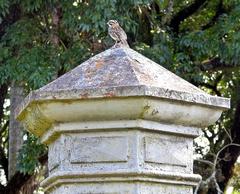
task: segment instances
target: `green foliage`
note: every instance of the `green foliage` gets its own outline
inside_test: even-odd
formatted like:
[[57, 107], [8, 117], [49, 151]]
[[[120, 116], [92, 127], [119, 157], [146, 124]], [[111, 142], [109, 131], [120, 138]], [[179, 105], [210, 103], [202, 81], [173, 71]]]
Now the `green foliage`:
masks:
[[0, 24], [3, 20], [3, 19], [9, 12], [10, 1], [8, 0], [0, 0]]
[[39, 143], [38, 139], [32, 135], [28, 135], [27, 138], [27, 140], [25, 140], [19, 155], [18, 162], [17, 166], [19, 171], [25, 174], [30, 174], [34, 173], [34, 172], [39, 165], [39, 157], [43, 155], [46, 151], [46, 147], [44, 145], [40, 144]]

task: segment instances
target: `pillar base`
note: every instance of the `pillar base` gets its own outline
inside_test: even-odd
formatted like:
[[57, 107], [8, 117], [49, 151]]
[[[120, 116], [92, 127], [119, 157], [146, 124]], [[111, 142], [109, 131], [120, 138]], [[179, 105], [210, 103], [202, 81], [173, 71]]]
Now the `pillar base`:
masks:
[[193, 186], [197, 185], [201, 179], [201, 176], [192, 174], [181, 174], [166, 172], [158, 173], [160, 172], [117, 172], [110, 174], [80, 174], [73, 172], [67, 172], [62, 173], [57, 173], [53, 174], [42, 183], [42, 185], [45, 189], [45, 193], [50, 193], [57, 194], [61, 193], [76, 194], [84, 194], [88, 193], [95, 194], [111, 194], [109, 193], [124, 194], [128, 193], [130, 194], [134, 193], [138, 194], [142, 193], [147, 194], [156, 194], [192, 194]]
[[191, 186], [179, 185], [175, 185], [174, 187], [167, 184], [151, 183], [136, 182], [134, 183], [111, 182], [109, 183], [96, 183], [74, 184], [69, 184], [59, 185], [54, 189], [49, 192], [52, 194], [60, 194], [58, 193], [66, 194], [64, 193], [71, 194], [188, 194], [193, 193], [193, 190]]

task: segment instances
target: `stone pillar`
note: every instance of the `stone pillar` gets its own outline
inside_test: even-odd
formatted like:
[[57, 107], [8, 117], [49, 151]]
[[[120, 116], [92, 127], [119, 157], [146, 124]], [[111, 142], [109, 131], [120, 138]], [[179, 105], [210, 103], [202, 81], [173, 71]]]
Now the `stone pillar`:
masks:
[[199, 135], [200, 129], [213, 124], [220, 116], [223, 110], [229, 108], [230, 104], [229, 99], [209, 95], [133, 50], [128, 48], [117, 48], [107, 50], [93, 57], [51, 83], [31, 93], [17, 110], [18, 119], [23, 122], [28, 130], [41, 138], [41, 141], [49, 146], [49, 177], [41, 183], [46, 193], [55, 194], [65, 193], [72, 194], [192, 194], [193, 187], [197, 185], [201, 177], [193, 173], [193, 139]]

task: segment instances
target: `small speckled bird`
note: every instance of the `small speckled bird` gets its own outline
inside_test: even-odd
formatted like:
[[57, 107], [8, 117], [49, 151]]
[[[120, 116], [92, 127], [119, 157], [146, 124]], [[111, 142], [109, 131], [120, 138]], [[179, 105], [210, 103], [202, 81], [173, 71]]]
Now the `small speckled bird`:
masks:
[[128, 43], [127, 42], [127, 36], [124, 30], [120, 27], [119, 23], [115, 20], [109, 20], [107, 24], [108, 24], [108, 32], [112, 39], [114, 39], [116, 42], [114, 46], [115, 47], [122, 46], [129, 47]]

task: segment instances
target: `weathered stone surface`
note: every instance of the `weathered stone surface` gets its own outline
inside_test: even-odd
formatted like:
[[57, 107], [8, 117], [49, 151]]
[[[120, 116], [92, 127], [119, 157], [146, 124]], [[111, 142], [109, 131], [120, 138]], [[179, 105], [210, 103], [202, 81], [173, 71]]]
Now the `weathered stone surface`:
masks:
[[84, 99], [69, 101], [63, 101], [53, 100], [44, 102], [34, 103], [27, 107], [23, 114], [19, 117], [23, 122], [28, 130], [36, 135], [41, 136], [45, 133], [48, 133], [48, 129], [56, 123], [62, 123], [92, 121], [105, 121], [128, 120], [143, 120], [159, 122], [186, 126], [205, 127], [211, 124], [219, 118], [223, 109], [218, 107], [201, 106], [197, 104], [191, 104], [181, 103], [178, 101], [168, 101], [161, 98], [157, 99], [148, 97], [138, 97], [118, 98], [112, 97], [114, 98], [89, 100]]
[[113, 130], [104, 133], [103, 130], [90, 134], [82, 133], [77, 134], [68, 132], [67, 135], [63, 134], [49, 146], [49, 170], [63, 171], [63, 174], [66, 169], [69, 171], [80, 171], [87, 174], [98, 173], [104, 173], [113, 174], [117, 171], [124, 174], [126, 170], [133, 173], [137, 173], [141, 171], [146, 173], [150, 170], [154, 170], [156, 174], [161, 174], [161, 171], [168, 171], [188, 174], [192, 173], [192, 153], [193, 149], [192, 140], [192, 136], [188, 137], [179, 134], [173, 135], [175, 134], [168, 135], [168, 134], [135, 130], [127, 130], [123, 129]]
[[172, 73], [144, 56], [129, 48], [118, 48], [114, 49], [109, 49], [93, 57], [59, 78], [36, 91], [34, 91], [26, 98], [24, 103], [16, 111], [19, 115], [32, 101], [59, 100], [87, 99], [92, 98], [138, 96], [150, 96], [189, 102], [204, 104], [224, 108], [229, 108], [229, 100], [221, 97], [211, 96], [207, 94], [198, 88]]
[[70, 162], [73, 163], [92, 163], [113, 162], [126, 162], [128, 159], [128, 138], [126, 137], [103, 137], [99, 136], [101, 137], [77, 137], [73, 138], [72, 143], [73, 141], [73, 145], [71, 148], [72, 152], [71, 153]]
[[116, 48], [107, 50], [95, 56], [51, 83], [30, 94], [16, 112], [18, 119], [22, 121], [30, 132], [40, 137], [42, 142], [49, 146], [49, 177], [41, 183], [46, 192], [52, 194], [66, 193], [71, 194], [164, 194], [192, 194], [193, 187], [198, 183], [201, 177], [193, 173], [193, 138], [199, 135], [200, 128], [214, 123], [220, 116], [223, 110], [229, 108], [230, 104], [229, 99], [209, 95], [150, 60], [129, 48]]
[[137, 194], [183, 194], [192, 193], [192, 189], [190, 186], [182, 187], [178, 185], [174, 185], [174, 187], [171, 186], [166, 184], [148, 183], [137, 182], [131, 183], [119, 183], [112, 182], [103, 184], [98, 183], [94, 184], [88, 183], [84, 184], [72, 185], [63, 185], [53, 190], [52, 194], [67, 193], [71, 190], [73, 194]]
[[[165, 165], [185, 167], [187, 166], [187, 160], [192, 159], [191, 155], [193, 154], [189, 153], [188, 145], [184, 144], [184, 140], [186, 139], [176, 138], [172, 138], [172, 137], [167, 139], [162, 137], [158, 138], [145, 137], [145, 162], [158, 164]], [[168, 151], [171, 150], [171, 152]], [[168, 149], [165, 148], [167, 147]]]

